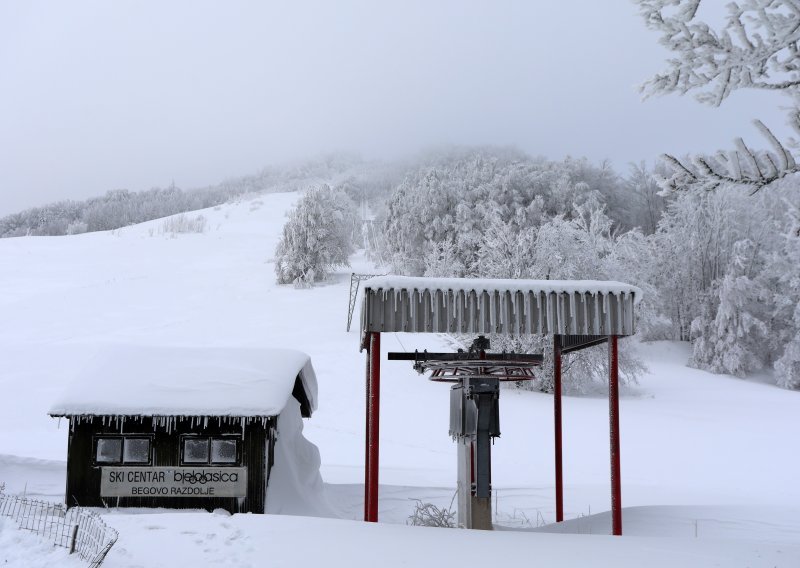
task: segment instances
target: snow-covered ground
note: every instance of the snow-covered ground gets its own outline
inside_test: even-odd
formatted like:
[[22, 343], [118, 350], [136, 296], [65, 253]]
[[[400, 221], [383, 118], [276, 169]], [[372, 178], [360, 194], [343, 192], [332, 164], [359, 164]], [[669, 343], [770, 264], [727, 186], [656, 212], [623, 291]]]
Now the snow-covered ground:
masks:
[[[309, 565], [434, 565], [533, 558], [548, 565], [647, 566], [800, 566], [800, 457], [796, 449], [800, 430], [800, 395], [765, 383], [712, 375], [685, 367], [687, 346], [666, 342], [641, 347], [651, 372], [638, 385], [624, 390], [621, 407], [624, 538], [608, 537], [609, 480], [607, 401], [601, 397], [566, 397], [564, 407], [565, 524], [540, 527], [553, 521], [552, 400], [548, 395], [504, 390], [500, 399], [502, 436], [492, 448], [497, 524], [512, 530], [487, 533], [402, 526], [417, 499], [448, 506], [455, 487], [455, 447], [448, 435], [448, 387], [417, 376], [408, 363], [382, 361], [380, 525], [350, 522], [361, 517], [363, 504], [364, 354], [358, 352], [358, 328], [345, 332], [350, 271], [342, 270], [327, 283], [304, 291], [274, 284], [272, 256], [288, 208], [297, 200], [297, 194], [273, 194], [204, 211], [209, 229], [203, 234], [160, 235], [161, 220], [109, 232], [63, 237], [31, 237], [0, 240], [0, 474], [8, 491], [61, 500], [65, 483], [66, 427], [46, 415], [48, 408], [103, 343], [292, 348], [310, 353], [319, 382], [319, 409], [305, 424], [305, 436], [319, 447], [328, 501], [341, 519], [151, 511], [112, 511], [105, 517], [121, 534], [106, 562], [107, 566], [212, 565]], [[453, 350], [444, 337], [429, 335], [384, 334], [384, 352], [422, 349]], [[7, 523], [0, 526], [2, 548], [17, 546]], [[376, 271], [358, 255], [353, 260], [354, 271]]]

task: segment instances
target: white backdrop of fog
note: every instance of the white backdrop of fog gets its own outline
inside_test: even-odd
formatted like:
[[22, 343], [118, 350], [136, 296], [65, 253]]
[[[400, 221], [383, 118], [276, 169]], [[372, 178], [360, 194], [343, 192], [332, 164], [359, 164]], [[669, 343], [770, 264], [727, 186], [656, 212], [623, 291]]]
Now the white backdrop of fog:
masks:
[[0, 215], [56, 199], [89, 197], [116, 188], [140, 190], [172, 183], [188, 189], [256, 171], [267, 165], [338, 150], [387, 159], [443, 144], [512, 144], [530, 153], [556, 159], [569, 155], [611, 160], [621, 172], [629, 161], [652, 160], [662, 152], [681, 154], [729, 147], [737, 134], [761, 144], [749, 120], [760, 117], [780, 135], [786, 133], [779, 94], [737, 92], [719, 110], [704, 106], [685, 96], [641, 101], [635, 86], [663, 67], [666, 55], [628, 0], [492, 1], [182, 2], [116, 0], [112, 2], [0, 2]]

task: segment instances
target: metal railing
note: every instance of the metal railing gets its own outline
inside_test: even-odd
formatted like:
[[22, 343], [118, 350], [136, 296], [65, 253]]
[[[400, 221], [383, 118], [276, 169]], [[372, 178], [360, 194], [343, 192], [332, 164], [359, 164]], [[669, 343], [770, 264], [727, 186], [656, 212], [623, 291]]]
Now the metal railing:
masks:
[[361, 281], [369, 279], [380, 275], [376, 274], [365, 274], [351, 273], [350, 292], [347, 321], [347, 331], [349, 332], [351, 328], [351, 323], [356, 303], [357, 296]]
[[23, 497], [0, 494], [0, 515], [13, 519], [20, 529], [30, 531], [76, 554], [93, 568], [100, 566], [119, 536], [116, 530], [107, 526], [98, 514], [92, 511], [78, 507], [66, 509], [65, 505]]

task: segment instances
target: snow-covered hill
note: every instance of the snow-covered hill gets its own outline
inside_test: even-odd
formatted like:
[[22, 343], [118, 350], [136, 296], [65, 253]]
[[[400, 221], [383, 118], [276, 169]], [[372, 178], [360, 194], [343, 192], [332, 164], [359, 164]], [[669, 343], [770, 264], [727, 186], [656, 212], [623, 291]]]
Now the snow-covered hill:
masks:
[[[191, 565], [263, 565], [272, 554], [275, 565], [287, 564], [302, 546], [307, 564], [445, 565], [479, 561], [519, 561], [534, 554], [549, 565], [680, 566], [800, 566], [800, 459], [796, 447], [800, 426], [800, 393], [689, 369], [685, 345], [661, 343], [641, 347], [651, 371], [638, 386], [627, 390], [621, 403], [623, 497], [625, 538], [607, 538], [609, 509], [607, 402], [601, 397], [568, 397], [564, 404], [566, 517], [572, 521], [540, 531], [570, 531], [574, 535], [530, 534], [531, 529], [553, 521], [552, 400], [548, 395], [504, 390], [500, 399], [502, 436], [493, 447], [493, 483], [497, 500], [497, 524], [521, 531], [485, 533], [402, 527], [417, 498], [448, 506], [455, 486], [455, 448], [448, 436], [448, 387], [420, 378], [407, 363], [383, 362], [381, 433], [381, 520], [393, 525], [370, 526], [341, 520], [183, 513], [112, 511], [107, 518], [122, 534], [105, 564], [117, 566]], [[0, 240], [0, 477], [9, 492], [25, 492], [56, 500], [63, 497], [67, 429], [45, 415], [52, 401], [104, 342], [173, 345], [267, 346], [300, 349], [311, 355], [319, 381], [319, 410], [305, 425], [305, 435], [319, 447], [329, 501], [343, 519], [359, 519], [363, 501], [364, 355], [358, 351], [358, 331], [345, 332], [350, 271], [342, 271], [325, 284], [305, 291], [275, 284], [271, 258], [287, 211], [297, 194], [272, 194], [202, 212], [208, 227], [205, 233], [161, 233], [166, 221], [158, 220], [111, 232], [61, 237], [30, 237]], [[444, 337], [385, 334], [383, 350], [452, 349]], [[374, 269], [357, 255], [353, 270], [367, 272]]]

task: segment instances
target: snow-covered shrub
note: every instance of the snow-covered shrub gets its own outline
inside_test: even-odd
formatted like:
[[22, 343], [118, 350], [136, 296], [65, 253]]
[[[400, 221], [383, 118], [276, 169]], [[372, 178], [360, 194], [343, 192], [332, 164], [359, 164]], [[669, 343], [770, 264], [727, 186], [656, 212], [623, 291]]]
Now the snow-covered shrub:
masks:
[[88, 228], [88, 224], [80, 220], [76, 220], [71, 223], [67, 226], [66, 234], [69, 235], [79, 234], [87, 232]]
[[[562, 355], [562, 388], [564, 393], [572, 395], [592, 394], [603, 390], [608, 383], [608, 344], [602, 344], [579, 351]], [[544, 357], [542, 366], [534, 369], [534, 380], [508, 383], [515, 388], [549, 393], [553, 393], [553, 337], [546, 335], [533, 335], [513, 336], [493, 334], [489, 336], [493, 353], [541, 353]], [[648, 368], [636, 352], [636, 338], [620, 338], [618, 345], [619, 379], [621, 385], [635, 385]], [[459, 344], [465, 346], [470, 345], [475, 336], [458, 336]]]
[[159, 228], [159, 234], [165, 234], [174, 235], [182, 233], [204, 233], [207, 228], [207, 219], [202, 215], [198, 215], [193, 218], [183, 214], [171, 217], [164, 220]]
[[354, 241], [358, 225], [357, 211], [353, 202], [343, 191], [331, 189], [328, 185], [321, 185], [308, 190], [298, 204], [289, 214], [289, 218], [284, 226], [282, 235], [275, 252], [275, 269], [278, 283], [282, 284], [293, 283], [298, 286], [308, 285], [316, 281], [323, 280], [331, 269], [340, 266], [349, 266], [349, 257], [354, 249]]
[[442, 507], [442, 508], [430, 503], [425, 503], [415, 498], [414, 512], [407, 518], [406, 525], [433, 527], [452, 528], [456, 528], [456, 511], [452, 509], [452, 500], [449, 508]]

